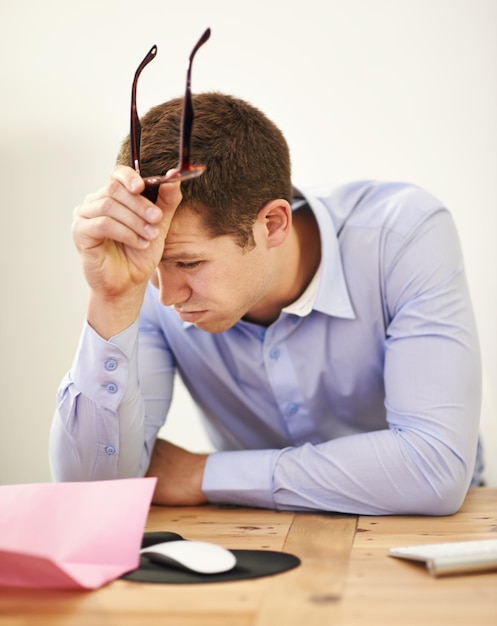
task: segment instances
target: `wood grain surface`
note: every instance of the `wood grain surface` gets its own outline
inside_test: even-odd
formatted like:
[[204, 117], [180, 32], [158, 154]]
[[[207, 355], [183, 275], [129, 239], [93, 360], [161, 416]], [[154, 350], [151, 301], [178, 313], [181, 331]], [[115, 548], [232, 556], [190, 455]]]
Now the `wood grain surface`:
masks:
[[0, 626], [11, 626], [267, 626], [325, 626], [329, 624], [347, 626], [459, 626], [497, 626], [497, 572], [438, 578], [432, 578], [423, 565], [387, 557], [388, 547], [454, 540], [497, 538], [497, 488], [479, 488], [470, 491], [461, 510], [453, 516], [443, 517], [400, 516], [378, 517], [282, 512], [231, 507], [151, 508], [146, 531], [175, 531], [185, 538], [216, 542], [228, 548], [284, 551], [297, 555], [302, 564], [296, 569], [270, 577], [223, 583], [180, 585], [144, 584], [119, 579], [96, 591], [55, 591], [0, 587]]

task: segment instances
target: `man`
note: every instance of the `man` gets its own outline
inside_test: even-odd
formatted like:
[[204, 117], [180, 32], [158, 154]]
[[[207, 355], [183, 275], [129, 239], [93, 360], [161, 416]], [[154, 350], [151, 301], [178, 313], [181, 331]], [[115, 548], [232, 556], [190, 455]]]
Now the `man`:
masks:
[[[457, 235], [449, 213], [438, 200], [415, 186], [369, 181], [299, 192], [291, 187], [289, 150], [281, 133], [264, 115], [246, 102], [220, 94], [199, 94], [194, 100], [196, 118], [192, 142], [192, 160], [207, 167], [202, 177], [186, 182], [161, 184], [155, 205], [141, 194], [145, 182], [128, 164], [131, 158], [125, 141], [109, 183], [75, 210], [73, 235], [90, 289], [86, 323], [73, 367], [61, 385], [51, 436], [51, 463], [56, 480], [97, 480], [148, 474], [159, 477], [154, 502], [182, 506], [218, 502], [283, 509], [337, 511], [367, 514], [449, 514], [458, 509], [471, 482], [477, 484], [481, 469], [478, 439], [480, 400], [480, 367], [478, 343]], [[216, 452], [209, 455], [195, 454], [156, 438], [168, 411], [176, 371], [200, 408]], [[181, 101], [174, 100], [151, 110], [142, 120], [142, 176], [164, 174], [176, 164]]]

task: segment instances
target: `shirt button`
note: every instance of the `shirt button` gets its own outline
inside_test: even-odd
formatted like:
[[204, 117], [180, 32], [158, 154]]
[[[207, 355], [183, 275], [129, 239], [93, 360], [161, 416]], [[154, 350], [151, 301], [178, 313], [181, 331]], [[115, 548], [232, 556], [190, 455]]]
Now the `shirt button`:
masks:
[[113, 371], [117, 369], [118, 364], [116, 360], [114, 359], [108, 359], [107, 361], [106, 359], [104, 366], [107, 371]]
[[105, 448], [105, 453], [108, 455], [113, 455], [116, 453], [116, 449], [115, 447], [111, 445], [107, 445]]
[[292, 415], [298, 412], [299, 408], [299, 405], [296, 403], [291, 403], [287, 405], [287, 414]]
[[274, 360], [276, 360], [279, 358], [280, 354], [280, 349], [276, 348], [272, 348], [269, 353], [270, 358]]
[[109, 393], [114, 394], [118, 391], [118, 386], [114, 383], [112, 382], [110, 382], [106, 384], [106, 388]]

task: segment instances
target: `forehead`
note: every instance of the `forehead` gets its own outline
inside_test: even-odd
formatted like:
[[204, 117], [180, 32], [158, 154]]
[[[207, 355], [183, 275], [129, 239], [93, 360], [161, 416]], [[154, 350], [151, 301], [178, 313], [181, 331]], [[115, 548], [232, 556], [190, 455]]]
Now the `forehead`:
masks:
[[176, 211], [171, 222], [167, 236], [164, 243], [164, 253], [163, 258], [173, 259], [179, 257], [186, 258], [212, 255], [217, 249], [223, 248], [226, 252], [226, 248], [230, 246], [237, 247], [232, 237], [226, 235], [218, 236], [212, 236], [206, 226], [200, 214], [193, 210], [185, 206], [180, 206]]
[[208, 230], [199, 212], [195, 211], [186, 205], [180, 205], [176, 210], [171, 221], [166, 241], [172, 241], [178, 238], [187, 237], [191, 237], [208, 239], [211, 238]]

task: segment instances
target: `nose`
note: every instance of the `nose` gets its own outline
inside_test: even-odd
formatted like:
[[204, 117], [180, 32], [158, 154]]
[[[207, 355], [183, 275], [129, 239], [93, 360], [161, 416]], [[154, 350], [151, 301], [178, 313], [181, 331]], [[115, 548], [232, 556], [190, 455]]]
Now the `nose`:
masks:
[[169, 306], [181, 303], [187, 301], [191, 294], [191, 290], [182, 272], [169, 268], [168, 268], [167, 272], [160, 267], [156, 270], [159, 293], [159, 302], [165, 306]]

